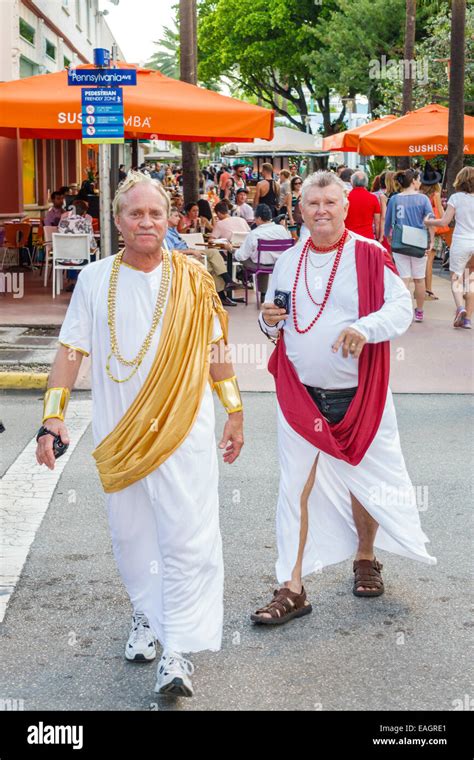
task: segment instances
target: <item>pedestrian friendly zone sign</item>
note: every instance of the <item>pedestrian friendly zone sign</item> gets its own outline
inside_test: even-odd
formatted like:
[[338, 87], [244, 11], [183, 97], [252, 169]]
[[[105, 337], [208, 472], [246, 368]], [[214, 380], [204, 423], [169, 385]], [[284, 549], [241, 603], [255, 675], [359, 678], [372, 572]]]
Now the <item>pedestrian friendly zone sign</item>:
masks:
[[124, 143], [124, 125], [123, 92], [121, 88], [95, 87], [93, 88], [82, 88], [82, 142], [85, 144]]

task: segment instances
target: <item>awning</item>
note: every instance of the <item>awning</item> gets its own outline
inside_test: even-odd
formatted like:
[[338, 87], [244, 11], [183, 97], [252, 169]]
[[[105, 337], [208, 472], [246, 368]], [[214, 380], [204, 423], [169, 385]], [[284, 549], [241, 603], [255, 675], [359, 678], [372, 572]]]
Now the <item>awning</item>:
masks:
[[361, 136], [368, 134], [373, 130], [385, 125], [398, 117], [392, 115], [388, 115], [359, 126], [324, 138], [323, 143], [324, 150], [332, 152], [336, 151], [351, 152], [357, 152], [359, 147], [359, 143]]
[[[156, 71], [119, 62], [118, 67], [137, 70], [137, 85], [124, 87], [124, 111], [125, 137], [135, 139], [153, 139], [208, 142], [251, 141], [257, 137], [269, 140], [273, 137], [274, 112], [200, 87], [169, 78]], [[0, 83], [0, 136], [18, 136], [22, 138], [81, 139], [81, 87], [67, 85], [67, 70]], [[91, 65], [80, 68], [95, 68]]]
[[322, 147], [322, 139], [321, 135], [313, 135], [286, 127], [275, 127], [273, 139], [269, 140], [265, 139], [257, 139], [249, 144], [229, 143], [221, 147], [221, 155], [230, 156], [265, 156], [269, 157], [278, 156], [321, 155]]
[[[414, 111], [410, 112], [399, 118], [361, 136], [359, 143], [359, 153], [366, 155], [401, 156], [419, 156], [427, 158], [448, 153], [448, 129], [449, 109], [439, 105], [429, 105]], [[464, 116], [464, 154], [474, 154], [474, 117]]]

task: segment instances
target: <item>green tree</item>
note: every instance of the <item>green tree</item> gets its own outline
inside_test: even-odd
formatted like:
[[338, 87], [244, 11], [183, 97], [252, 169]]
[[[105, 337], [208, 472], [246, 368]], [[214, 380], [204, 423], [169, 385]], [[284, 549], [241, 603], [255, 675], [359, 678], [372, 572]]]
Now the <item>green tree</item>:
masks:
[[[441, 1], [428, 17], [425, 24], [423, 37], [416, 42], [415, 53], [418, 73], [414, 80], [413, 95], [413, 109], [432, 103], [449, 106], [449, 92], [448, 63], [450, 56], [451, 22], [451, 12], [448, 3]], [[474, 115], [474, 8], [472, 4], [466, 11], [465, 112]], [[378, 82], [380, 106], [377, 110], [378, 115], [385, 113], [401, 114], [402, 92], [402, 83], [399, 76], [392, 77], [388, 76]]]
[[334, 92], [343, 97], [353, 97], [357, 94], [366, 95], [369, 102], [369, 110], [372, 111], [381, 105], [380, 95], [378, 86], [385, 59], [403, 57], [404, 26], [405, 14], [405, 0], [339, 0], [336, 7], [332, 9], [324, 22], [309, 29], [311, 37], [311, 44], [305, 58], [313, 78], [320, 87], [325, 86], [330, 92]]
[[[151, 58], [144, 66], [156, 70], [173, 79], [180, 79], [180, 37], [179, 14], [179, 4], [174, 6], [175, 16], [172, 27], [163, 27], [163, 37], [154, 43], [158, 48]], [[198, 80], [200, 85], [208, 89], [215, 90], [219, 90], [220, 86], [219, 79], [211, 74], [209, 77]], [[198, 47], [198, 59], [201, 54]]]
[[286, 117], [292, 125], [303, 131], [307, 130], [308, 104], [311, 98], [316, 102], [323, 116], [326, 133], [337, 131], [345, 116], [345, 107], [334, 117], [330, 110], [330, 85], [325, 82], [321, 85], [313, 75], [303, 52], [314, 49], [313, 27], [323, 25], [336, 3], [332, 0], [326, 0], [322, 3], [311, 0], [201, 0], [199, 7], [198, 37], [200, 54], [199, 69], [200, 77], [226, 77], [236, 89], [248, 96], [254, 96], [260, 104], [271, 107], [279, 114]]
[[175, 21], [174, 28], [164, 27], [163, 32], [163, 36], [161, 40], [154, 42], [158, 49], [153, 55], [149, 62], [146, 63], [146, 67], [157, 70], [169, 77], [175, 79], [180, 79], [180, 60], [179, 56], [180, 42], [179, 30]]
[[466, 0], [452, 0], [451, 19], [450, 81], [449, 100], [448, 153], [447, 162], [447, 186], [449, 195], [453, 192], [455, 179], [458, 173], [463, 168], [464, 150], [464, 117], [463, 113], [465, 89], [464, 77], [465, 73], [465, 37], [466, 15]]

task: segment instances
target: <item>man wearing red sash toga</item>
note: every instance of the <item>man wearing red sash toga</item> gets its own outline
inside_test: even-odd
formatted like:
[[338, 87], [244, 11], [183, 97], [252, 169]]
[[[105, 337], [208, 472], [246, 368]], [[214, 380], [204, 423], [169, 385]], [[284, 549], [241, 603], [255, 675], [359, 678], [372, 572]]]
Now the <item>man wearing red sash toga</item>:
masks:
[[[308, 177], [303, 184], [302, 212], [311, 237], [283, 253], [275, 265], [259, 322], [266, 335], [278, 341], [268, 367], [275, 379], [278, 405], [278, 441], [281, 476], [276, 520], [278, 552], [276, 571], [279, 586], [270, 603], [250, 616], [256, 624], [279, 624], [310, 613], [312, 608], [302, 584], [302, 577], [355, 555], [353, 593], [358, 596], [379, 596], [384, 590], [380, 562], [376, 559], [373, 546], [430, 564], [437, 563], [424, 546], [428, 540], [421, 528], [414, 490], [402, 454], [389, 379], [389, 341], [405, 333], [412, 320], [411, 298], [383, 246], [345, 229], [344, 221], [349, 207], [345, 185], [334, 173], [320, 171]], [[276, 306], [274, 300], [287, 299], [288, 309]]]

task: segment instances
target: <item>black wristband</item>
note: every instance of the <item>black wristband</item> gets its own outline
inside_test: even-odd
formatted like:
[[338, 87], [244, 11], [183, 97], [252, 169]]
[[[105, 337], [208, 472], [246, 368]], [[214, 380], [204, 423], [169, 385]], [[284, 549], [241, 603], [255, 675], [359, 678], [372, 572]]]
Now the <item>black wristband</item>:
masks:
[[65, 453], [69, 445], [62, 442], [60, 435], [55, 434], [44, 426], [41, 426], [38, 432], [36, 438], [37, 443], [39, 438], [45, 435], [52, 435], [54, 439], [53, 442], [53, 452], [56, 459]]
[[60, 436], [56, 436], [56, 434], [51, 431], [44, 426], [41, 426], [38, 431], [36, 438], [37, 443], [39, 439], [39, 438], [48, 434], [52, 435], [55, 438]]

